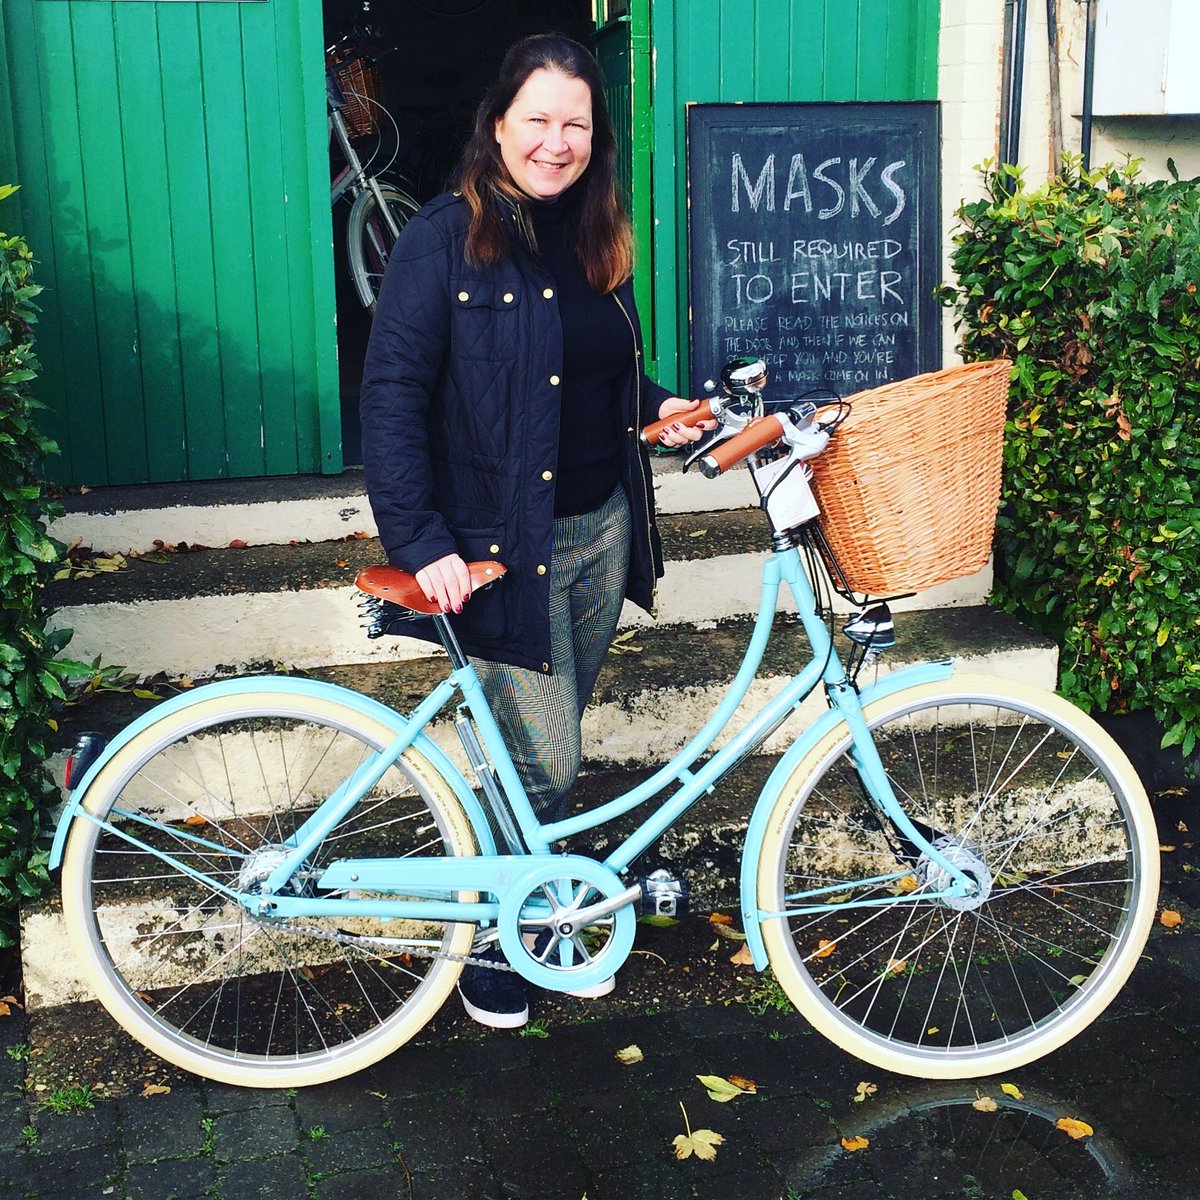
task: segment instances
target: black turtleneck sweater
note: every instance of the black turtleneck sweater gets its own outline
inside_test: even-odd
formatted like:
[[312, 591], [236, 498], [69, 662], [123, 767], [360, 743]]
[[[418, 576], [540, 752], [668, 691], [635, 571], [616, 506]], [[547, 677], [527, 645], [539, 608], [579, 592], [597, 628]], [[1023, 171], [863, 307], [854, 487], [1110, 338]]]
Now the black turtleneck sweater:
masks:
[[618, 398], [620, 376], [630, 368], [632, 337], [628, 321], [613, 297], [594, 292], [570, 245], [571, 198], [569, 193], [553, 202], [533, 202], [529, 204], [540, 257], [555, 282], [563, 337], [563, 361], [560, 426], [554, 516], [577, 515], [593, 511], [607, 500], [620, 481], [622, 438]]

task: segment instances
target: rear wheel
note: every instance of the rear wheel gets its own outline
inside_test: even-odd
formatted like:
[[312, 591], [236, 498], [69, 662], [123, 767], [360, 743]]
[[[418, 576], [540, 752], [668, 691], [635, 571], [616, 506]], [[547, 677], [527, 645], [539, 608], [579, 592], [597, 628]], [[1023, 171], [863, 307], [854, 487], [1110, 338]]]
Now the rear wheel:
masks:
[[1124, 755], [1095, 723], [1060, 698], [1007, 680], [961, 677], [900, 692], [867, 707], [867, 719], [896, 797], [909, 818], [946, 858], [976, 882], [973, 895], [935, 899], [949, 885], [945, 871], [875, 816], [862, 788], [844, 726], [808, 754], [783, 787], [763, 847], [757, 883], [761, 910], [785, 915], [764, 920], [763, 933], [775, 975], [789, 997], [814, 1025], [844, 1049], [887, 1070], [931, 1078], [956, 1078], [1014, 1069], [1063, 1045], [1105, 1009], [1135, 966], [1152, 922], [1158, 887], [1157, 834], [1144, 790]]
[[[232, 1084], [268, 1087], [300, 1086], [342, 1077], [383, 1057], [414, 1035], [443, 1003], [462, 968], [442, 955], [470, 953], [474, 925], [357, 917], [272, 919], [247, 911], [229, 892], [252, 890], [282, 859], [287, 838], [365, 761], [394, 738], [394, 731], [350, 706], [325, 697], [266, 690], [204, 698], [175, 711], [133, 737], [96, 776], [82, 803], [93, 819], [77, 816], [68, 839], [62, 874], [64, 917], [97, 995], [115, 1018], [140, 1042], [180, 1067]], [[475, 854], [474, 835], [453, 791], [420, 754], [410, 749], [348, 814], [334, 825], [287, 887], [302, 894], [334, 859]]]

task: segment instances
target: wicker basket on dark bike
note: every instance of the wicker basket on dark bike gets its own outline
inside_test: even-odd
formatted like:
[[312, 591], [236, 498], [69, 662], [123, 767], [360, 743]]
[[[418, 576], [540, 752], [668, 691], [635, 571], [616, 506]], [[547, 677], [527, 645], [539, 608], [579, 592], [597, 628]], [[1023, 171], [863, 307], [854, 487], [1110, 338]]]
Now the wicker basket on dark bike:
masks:
[[895, 382], [849, 397], [852, 409], [823, 454], [813, 461], [814, 487], [822, 512], [821, 525], [837, 565], [829, 564], [852, 590], [878, 596], [914, 592], [982, 569], [989, 557], [1000, 495], [1003, 437], [1010, 368], [1006, 359], [957, 366]]
[[349, 136], [353, 138], [374, 134], [376, 127], [374, 111], [380, 88], [379, 70], [376, 64], [359, 56], [355, 49], [339, 48], [326, 52], [326, 70], [335, 70], [345, 102], [340, 110]]

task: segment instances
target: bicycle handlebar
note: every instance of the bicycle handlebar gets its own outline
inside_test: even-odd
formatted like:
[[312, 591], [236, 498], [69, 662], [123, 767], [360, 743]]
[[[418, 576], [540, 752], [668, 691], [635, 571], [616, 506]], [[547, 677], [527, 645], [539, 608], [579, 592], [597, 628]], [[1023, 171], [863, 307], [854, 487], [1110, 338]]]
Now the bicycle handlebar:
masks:
[[717, 415], [713, 410], [709, 400], [704, 400], [694, 411], [673, 415], [659, 420], [645, 427], [641, 432], [641, 439], [646, 445], [653, 446], [658, 444], [662, 433], [672, 425], [679, 424], [690, 427], [707, 420], [712, 420]]
[[753, 453], [784, 436], [784, 428], [777, 416], [770, 415], [755, 419], [743, 430], [715, 446], [699, 462], [700, 469], [707, 478], [714, 478]]

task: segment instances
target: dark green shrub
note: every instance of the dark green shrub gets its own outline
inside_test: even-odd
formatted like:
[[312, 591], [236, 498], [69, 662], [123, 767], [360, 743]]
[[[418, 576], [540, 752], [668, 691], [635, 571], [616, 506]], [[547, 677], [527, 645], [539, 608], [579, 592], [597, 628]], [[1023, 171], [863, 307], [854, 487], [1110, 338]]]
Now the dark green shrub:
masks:
[[[54, 512], [40, 477], [41, 463], [57, 448], [37, 431], [33, 415], [39, 406], [29, 392], [39, 368], [33, 349], [34, 298], [41, 289], [33, 282], [31, 250], [19, 237], [0, 232], [0, 946], [13, 943], [15, 907], [21, 898], [37, 896], [45, 880], [45, 854], [36, 850], [39, 808], [54, 790], [45, 765], [53, 727], [52, 706], [64, 696], [60, 680], [74, 673], [74, 664], [53, 661], [70, 637], [70, 631], [47, 633], [42, 588], [59, 558], [61, 548], [45, 534], [44, 518]], [[11, 186], [0, 186], [0, 201], [16, 190]]]
[[1200, 186], [1195, 182], [1142, 182], [1136, 164], [1086, 173], [1070, 162], [1063, 175], [1038, 190], [1026, 190], [1018, 172], [984, 170], [987, 198], [961, 206], [952, 262], [960, 282], [942, 295], [955, 308], [965, 356], [971, 361], [1005, 354], [1015, 361], [1006, 441], [1004, 495], [996, 542], [996, 602], [1056, 639], [1062, 647], [1060, 689], [1083, 706], [1109, 712], [1151, 708], [1166, 727], [1165, 745], [1177, 744], [1190, 756], [1200, 731], [1200, 294]]

